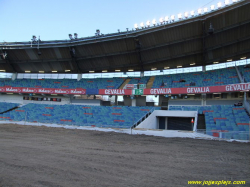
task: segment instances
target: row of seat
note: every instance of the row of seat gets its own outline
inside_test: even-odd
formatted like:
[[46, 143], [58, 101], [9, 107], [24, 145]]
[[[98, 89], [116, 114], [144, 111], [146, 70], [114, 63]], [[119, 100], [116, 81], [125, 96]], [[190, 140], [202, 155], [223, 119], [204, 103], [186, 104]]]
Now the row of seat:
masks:
[[4, 79], [0, 80], [0, 87], [2, 86], [23, 87], [46, 88], [51, 88], [72, 89], [78, 88], [91, 89], [118, 89], [125, 79], [123, 78], [111, 78], [113, 79], [107, 78], [98, 78], [94, 79], [82, 79], [78, 81], [73, 79], [26, 79], [6, 80]]
[[239, 83], [239, 79], [235, 68], [224, 68], [226, 69], [221, 69], [203, 72], [188, 73], [176, 74], [168, 75], [156, 76], [153, 84], [152, 88], [157, 88], [162, 87], [171, 88], [194, 87], [215, 86], [231, 84]]
[[159, 109], [159, 107], [139, 107], [117, 106], [114, 107], [110, 106], [98, 106], [76, 105], [59, 105], [37, 104], [31, 103], [19, 108], [16, 110], [0, 115], [0, 119], [5, 120], [23, 121], [47, 123], [66, 124], [70, 125], [87, 126], [94, 125], [98, 127], [111, 127], [128, 128], [132, 126], [136, 122], [152, 110]]

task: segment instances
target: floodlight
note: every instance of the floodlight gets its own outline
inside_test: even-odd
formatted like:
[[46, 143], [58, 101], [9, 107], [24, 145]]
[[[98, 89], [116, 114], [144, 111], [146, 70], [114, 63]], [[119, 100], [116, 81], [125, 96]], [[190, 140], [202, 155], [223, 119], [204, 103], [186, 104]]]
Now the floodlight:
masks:
[[162, 25], [163, 22], [163, 18], [160, 18], [159, 20]]
[[96, 31], [95, 35], [98, 36], [100, 35], [100, 30], [98, 29], [96, 29]]
[[78, 35], [77, 33], [74, 33], [74, 38], [77, 39]]
[[140, 25], [143, 29], [144, 26], [144, 23], [142, 22], [141, 21]]
[[168, 22], [169, 21], [169, 17], [167, 15], [165, 18], [165, 22]]
[[186, 19], [188, 16], [188, 12], [185, 12], [184, 15]]
[[215, 9], [215, 5], [211, 5], [210, 7], [212, 11]]
[[229, 0], [225, 0], [225, 5], [228, 5], [229, 4]]
[[178, 15], [179, 20], [180, 19], [182, 19], [182, 14], [180, 12]]
[[146, 24], [149, 28], [150, 25], [150, 21], [147, 21]]
[[204, 13], [207, 13], [208, 12], [208, 8], [206, 7], [203, 9]]
[[155, 27], [156, 22], [155, 18], [154, 20], [153, 18], [152, 22]]
[[191, 10], [193, 11], [190, 11], [190, 15], [193, 16], [194, 16], [195, 12], [196, 11]]
[[134, 28], [137, 29], [138, 29], [138, 24], [134, 24]]
[[202, 12], [202, 9], [200, 7], [198, 10], [198, 11], [199, 16]]
[[172, 15], [171, 18], [172, 21], [174, 21], [175, 17], [175, 15]]
[[69, 34], [69, 37], [72, 41], [73, 39], [72, 34]]
[[222, 4], [223, 3], [219, 2], [217, 4], [218, 8], [221, 8]]
[[37, 40], [35, 35], [33, 35], [31, 40], [34, 42], [38, 41]]

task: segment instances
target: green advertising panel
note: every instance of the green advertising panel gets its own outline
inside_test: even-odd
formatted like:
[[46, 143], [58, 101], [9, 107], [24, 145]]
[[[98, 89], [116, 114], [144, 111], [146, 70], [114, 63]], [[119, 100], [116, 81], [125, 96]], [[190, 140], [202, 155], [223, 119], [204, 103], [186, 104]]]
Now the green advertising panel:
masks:
[[146, 88], [146, 84], [139, 84], [139, 88], [142, 89]]
[[143, 89], [135, 89], [135, 95], [143, 95]]

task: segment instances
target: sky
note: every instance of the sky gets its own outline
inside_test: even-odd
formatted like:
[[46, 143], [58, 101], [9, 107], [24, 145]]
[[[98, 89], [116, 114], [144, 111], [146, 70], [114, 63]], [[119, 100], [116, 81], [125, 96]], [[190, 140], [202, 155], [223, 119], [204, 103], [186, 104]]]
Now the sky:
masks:
[[158, 22], [161, 17], [175, 15], [177, 18], [177, 14], [193, 10], [197, 12], [198, 8], [210, 7], [211, 3], [216, 5], [220, 0], [156, 0], [152, 1], [146, 0], [98, 0], [94, 1], [80, 0], [69, 1], [63, 0], [0, 0], [0, 16], [1, 20], [0, 29], [0, 42], [13, 42], [30, 41], [33, 35], [40, 36], [40, 39], [44, 41], [51, 40], [61, 40], [68, 39], [68, 34], [72, 34], [77, 33], [79, 38], [83, 37], [94, 36], [96, 29], [100, 29], [101, 34], [116, 33], [119, 28], [122, 31], [126, 31], [126, 28], [133, 29], [135, 23], [139, 24], [150, 20], [151, 23], [154, 18]]

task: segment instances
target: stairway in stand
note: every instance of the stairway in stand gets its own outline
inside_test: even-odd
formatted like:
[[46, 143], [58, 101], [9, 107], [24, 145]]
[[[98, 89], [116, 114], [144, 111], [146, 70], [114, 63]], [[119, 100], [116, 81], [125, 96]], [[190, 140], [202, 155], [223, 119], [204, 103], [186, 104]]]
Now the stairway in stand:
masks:
[[124, 87], [127, 86], [125, 85], [129, 83], [131, 79], [126, 79], [123, 83], [119, 88], [120, 89], [124, 89]]
[[146, 88], [151, 88], [154, 82], [155, 78], [153, 75], [152, 78], [151, 76], [146, 86]]

